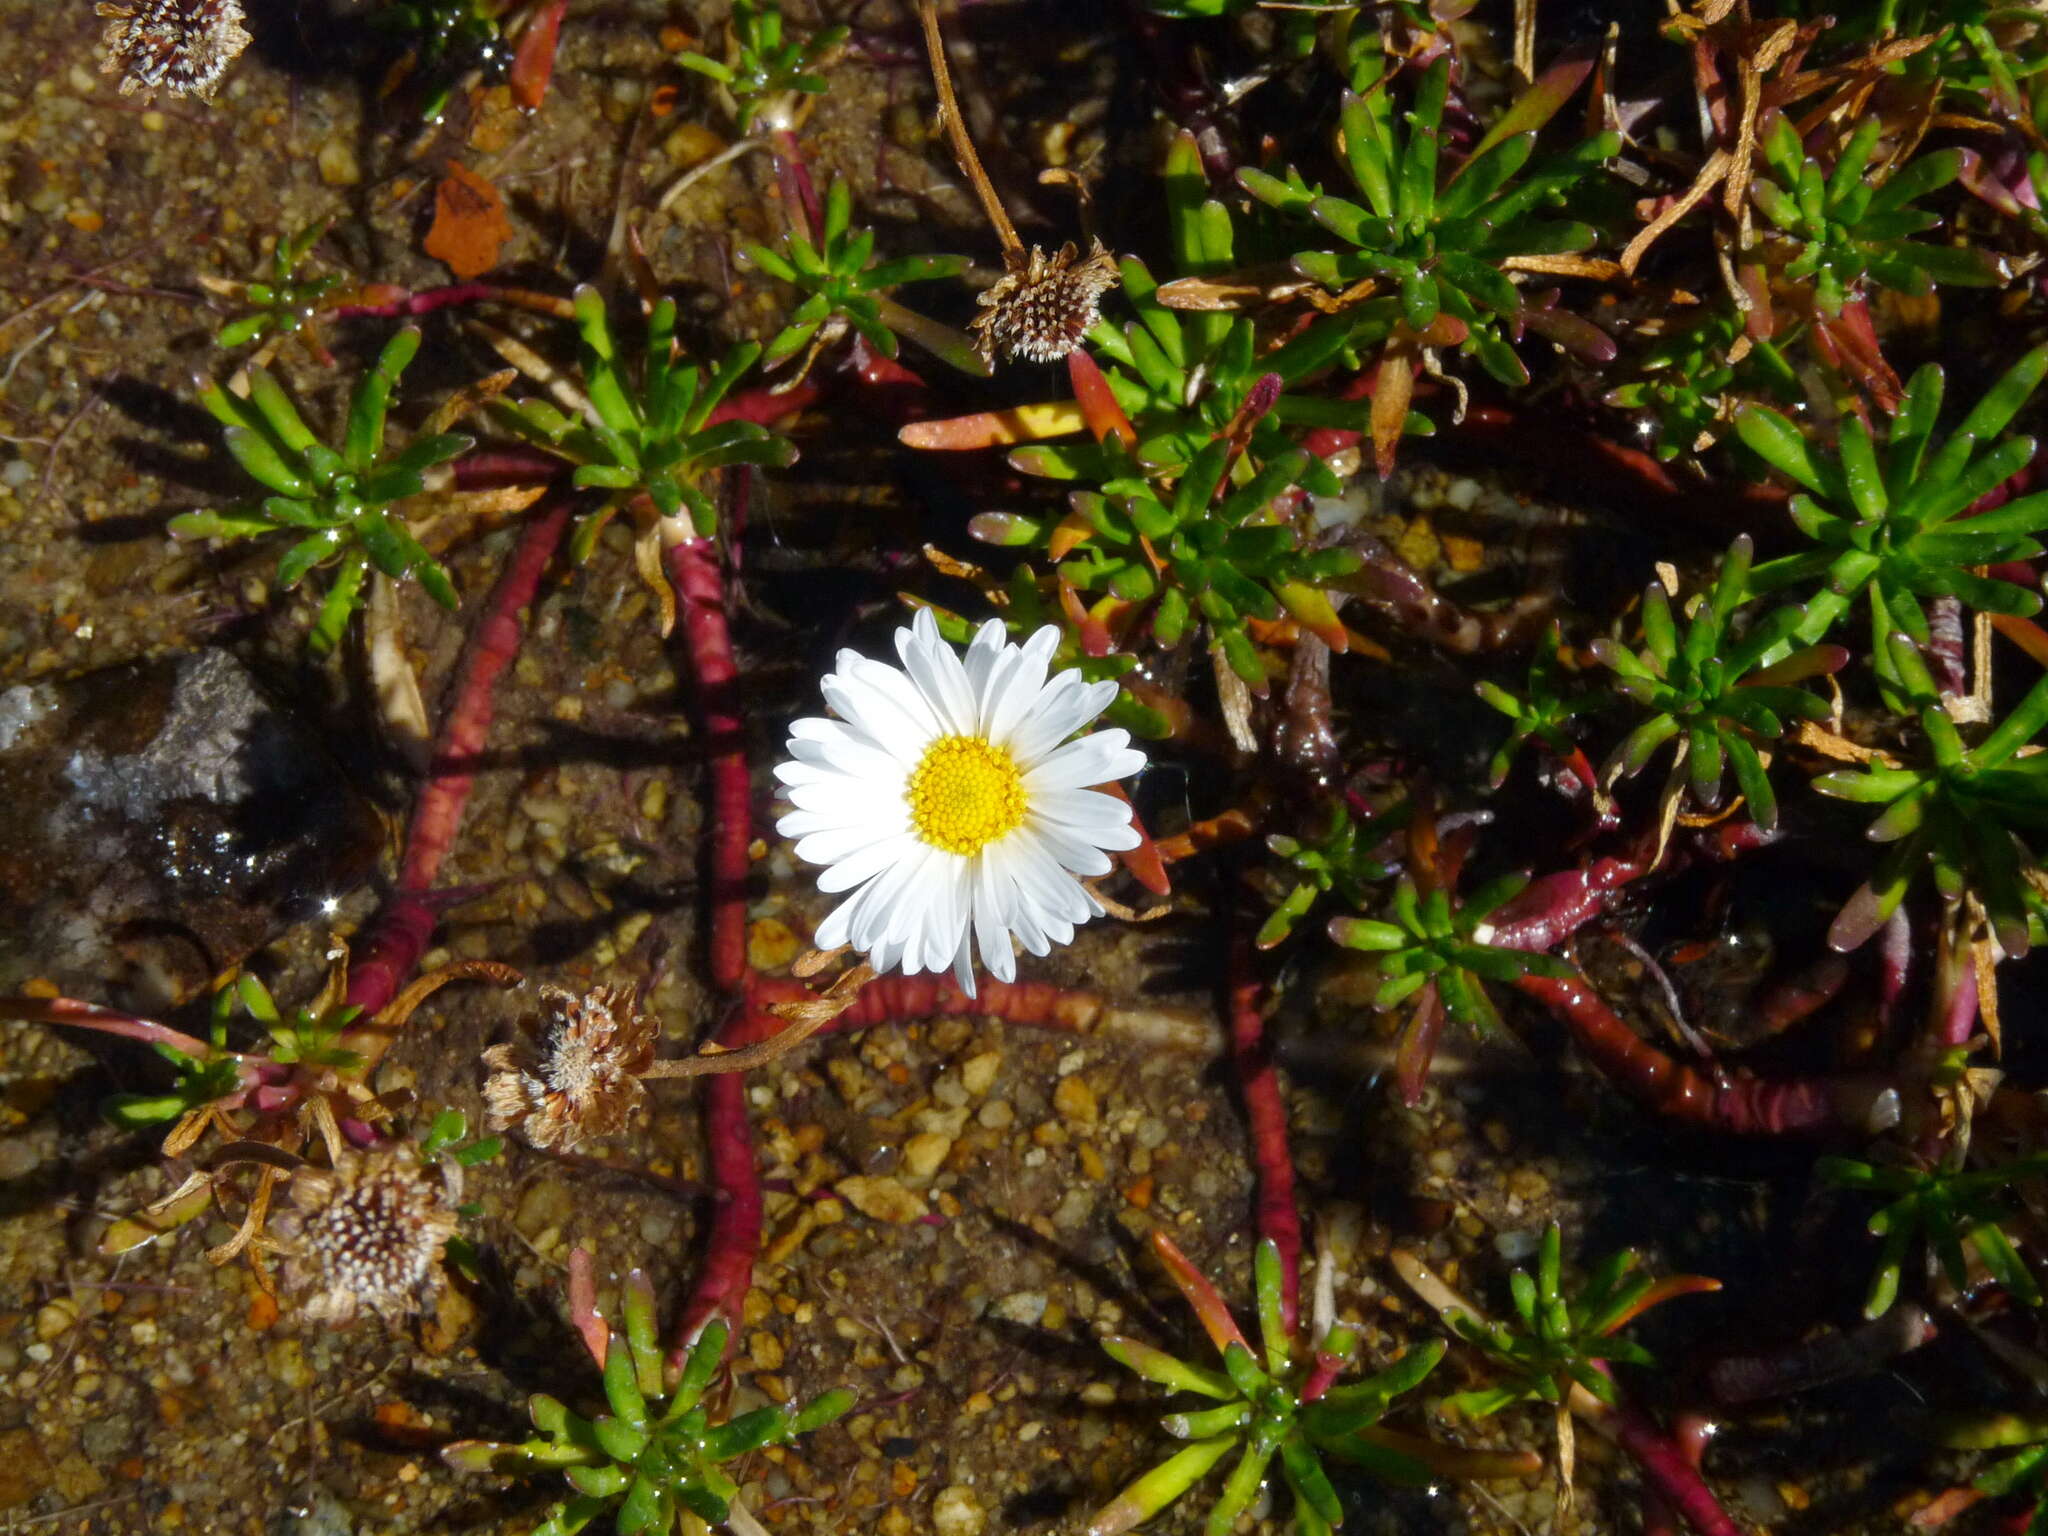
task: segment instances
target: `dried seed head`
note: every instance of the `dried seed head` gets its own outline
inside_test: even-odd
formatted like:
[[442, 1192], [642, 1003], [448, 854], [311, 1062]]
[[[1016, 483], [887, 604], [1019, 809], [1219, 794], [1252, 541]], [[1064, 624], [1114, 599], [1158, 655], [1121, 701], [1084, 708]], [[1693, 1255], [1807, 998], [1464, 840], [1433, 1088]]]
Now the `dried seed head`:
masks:
[[652, 1063], [657, 1041], [656, 1021], [637, 1010], [627, 989], [598, 987], [583, 996], [550, 986], [541, 986], [541, 1014], [522, 1019], [517, 1040], [489, 1048], [482, 1058], [493, 1070], [483, 1089], [491, 1129], [517, 1128], [535, 1148], [571, 1149], [587, 1138], [619, 1132], [645, 1093], [640, 1079]]
[[290, 1209], [273, 1220], [272, 1231], [287, 1255], [282, 1278], [287, 1289], [303, 1296], [302, 1315], [309, 1322], [345, 1325], [366, 1308], [393, 1322], [423, 1308], [442, 1284], [441, 1251], [458, 1226], [452, 1194], [445, 1181], [422, 1169], [409, 1152], [383, 1147], [365, 1154], [347, 1153], [331, 1172], [302, 1172], [292, 1179]]
[[977, 298], [984, 311], [971, 322], [977, 348], [986, 361], [993, 362], [998, 351], [1006, 359], [1021, 357], [1034, 362], [1058, 361], [1076, 349], [1098, 317], [1100, 298], [1120, 280], [1115, 260], [1097, 240], [1085, 260], [1071, 241], [1049, 258], [1041, 248], [1009, 253], [1006, 274]]
[[98, 15], [110, 19], [104, 33], [102, 72], [121, 75], [121, 93], [166, 91], [210, 97], [228, 67], [252, 41], [243, 26], [244, 14], [240, 0], [124, 0], [96, 5]]

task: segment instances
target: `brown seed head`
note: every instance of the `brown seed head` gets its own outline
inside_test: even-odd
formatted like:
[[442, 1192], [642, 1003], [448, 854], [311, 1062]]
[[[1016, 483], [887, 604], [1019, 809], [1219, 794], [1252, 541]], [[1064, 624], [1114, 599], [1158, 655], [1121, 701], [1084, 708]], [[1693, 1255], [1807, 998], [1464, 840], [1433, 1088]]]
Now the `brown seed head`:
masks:
[[1078, 347], [1097, 318], [1101, 297], [1120, 280], [1115, 260], [1097, 241], [1084, 259], [1071, 241], [1050, 257], [1040, 248], [1010, 253], [1006, 274], [977, 298], [983, 310], [971, 323], [977, 347], [985, 361], [994, 362], [996, 355], [1045, 363], [1062, 359]]
[[657, 1040], [656, 1021], [637, 1010], [627, 989], [599, 987], [584, 995], [542, 985], [540, 1014], [522, 1019], [517, 1039], [485, 1050], [483, 1060], [493, 1070], [483, 1089], [491, 1129], [517, 1128], [533, 1147], [570, 1150], [586, 1138], [619, 1132], [645, 1094], [640, 1079], [652, 1063]]
[[287, 1254], [282, 1277], [286, 1288], [305, 1297], [300, 1313], [308, 1322], [345, 1325], [366, 1308], [393, 1322], [422, 1309], [444, 1282], [441, 1251], [458, 1226], [451, 1192], [443, 1179], [421, 1168], [410, 1152], [388, 1147], [365, 1153], [347, 1153], [331, 1172], [301, 1172], [291, 1182], [291, 1208], [274, 1219], [271, 1230]]
[[96, 6], [99, 15], [110, 19], [104, 33], [102, 72], [121, 75], [121, 93], [166, 91], [210, 97], [228, 67], [252, 41], [243, 26], [244, 14], [240, 0], [109, 0]]

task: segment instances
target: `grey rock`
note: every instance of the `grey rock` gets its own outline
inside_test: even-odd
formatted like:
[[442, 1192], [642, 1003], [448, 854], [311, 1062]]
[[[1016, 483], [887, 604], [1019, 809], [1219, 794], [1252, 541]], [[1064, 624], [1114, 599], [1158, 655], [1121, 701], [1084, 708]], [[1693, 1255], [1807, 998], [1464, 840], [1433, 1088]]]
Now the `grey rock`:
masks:
[[17, 991], [30, 977], [46, 977], [65, 992], [149, 1012], [186, 1000], [214, 974], [366, 876], [377, 847], [374, 821], [314, 737], [229, 652], [214, 650], [0, 692], [0, 873], [0, 992]]

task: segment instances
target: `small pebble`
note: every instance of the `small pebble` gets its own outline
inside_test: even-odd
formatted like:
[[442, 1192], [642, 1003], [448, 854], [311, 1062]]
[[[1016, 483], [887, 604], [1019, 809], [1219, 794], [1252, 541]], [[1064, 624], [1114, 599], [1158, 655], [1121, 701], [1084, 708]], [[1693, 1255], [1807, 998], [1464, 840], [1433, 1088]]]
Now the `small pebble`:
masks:
[[59, 1297], [37, 1311], [35, 1326], [38, 1339], [44, 1341], [55, 1339], [71, 1328], [77, 1319], [78, 1309], [76, 1302], [71, 1297]]
[[1494, 1245], [1501, 1258], [1510, 1263], [1518, 1263], [1529, 1258], [1536, 1253], [1540, 1245], [1540, 1235], [1532, 1231], [1502, 1231], [1495, 1237]]
[[977, 1115], [977, 1120], [983, 1127], [993, 1130], [1002, 1130], [1008, 1128], [1014, 1121], [1014, 1112], [1008, 1101], [997, 1099], [984, 1103]]
[[988, 1092], [995, 1080], [1002, 1061], [1001, 1053], [996, 1052], [982, 1052], [968, 1059], [961, 1067], [961, 1081], [968, 1094], [978, 1097]]
[[1026, 1291], [1013, 1293], [998, 1300], [990, 1309], [990, 1314], [1000, 1320], [1027, 1326], [1037, 1326], [1045, 1314], [1048, 1302], [1044, 1293]]
[[835, 1191], [858, 1211], [873, 1219], [899, 1224], [917, 1221], [928, 1213], [924, 1200], [892, 1177], [853, 1175], [840, 1180], [833, 1186]]
[[941, 1490], [934, 1500], [931, 1513], [932, 1526], [937, 1536], [978, 1536], [985, 1526], [986, 1516], [973, 1489], [957, 1484]]
[[903, 1169], [911, 1177], [929, 1177], [937, 1171], [951, 1150], [954, 1141], [951, 1136], [929, 1132], [913, 1135], [905, 1144], [903, 1150]]
[[335, 134], [324, 141], [317, 154], [317, 164], [323, 183], [334, 186], [352, 186], [361, 182], [361, 172], [354, 148], [345, 136]]
[[1083, 1077], [1076, 1075], [1061, 1078], [1054, 1092], [1053, 1105], [1063, 1118], [1078, 1126], [1092, 1129], [1098, 1122], [1098, 1107], [1095, 1093]]

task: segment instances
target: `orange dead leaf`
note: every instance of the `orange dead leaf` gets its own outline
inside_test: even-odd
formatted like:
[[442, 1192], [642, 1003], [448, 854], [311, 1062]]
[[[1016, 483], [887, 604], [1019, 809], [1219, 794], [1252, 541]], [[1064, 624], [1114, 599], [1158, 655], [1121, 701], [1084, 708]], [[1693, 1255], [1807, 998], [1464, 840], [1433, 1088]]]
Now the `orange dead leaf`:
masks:
[[496, 266], [501, 247], [513, 232], [504, 214], [503, 200], [494, 186], [452, 159], [448, 175], [437, 186], [434, 220], [425, 241], [426, 253], [446, 263], [459, 278], [474, 278]]
[[1398, 443], [1403, 431], [1413, 393], [1415, 352], [1412, 344], [1397, 340], [1388, 344], [1377, 366], [1370, 416], [1370, 424], [1376, 468], [1381, 481], [1391, 476]]
[[1048, 549], [1049, 558], [1056, 562], [1062, 559], [1075, 547], [1093, 538], [1096, 531], [1093, 522], [1082, 511], [1074, 510], [1065, 515], [1052, 531]]

